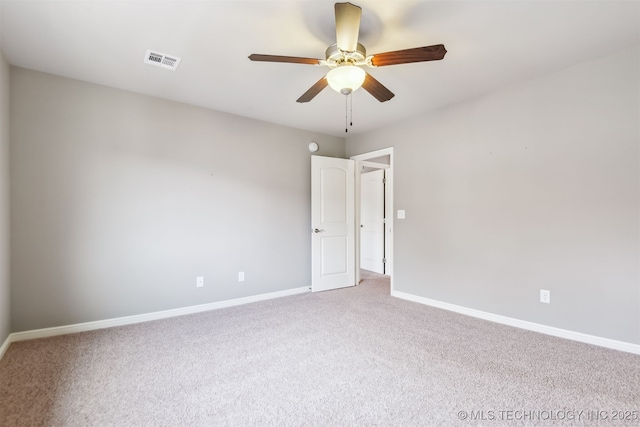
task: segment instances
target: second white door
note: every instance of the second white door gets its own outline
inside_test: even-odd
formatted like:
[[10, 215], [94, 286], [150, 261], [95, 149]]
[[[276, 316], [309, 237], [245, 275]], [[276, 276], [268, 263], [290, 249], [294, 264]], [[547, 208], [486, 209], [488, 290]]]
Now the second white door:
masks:
[[360, 267], [366, 270], [372, 271], [381, 274], [385, 274], [384, 262], [385, 252], [385, 227], [384, 218], [385, 214], [384, 185], [384, 170], [380, 169], [362, 174], [361, 179], [360, 242]]

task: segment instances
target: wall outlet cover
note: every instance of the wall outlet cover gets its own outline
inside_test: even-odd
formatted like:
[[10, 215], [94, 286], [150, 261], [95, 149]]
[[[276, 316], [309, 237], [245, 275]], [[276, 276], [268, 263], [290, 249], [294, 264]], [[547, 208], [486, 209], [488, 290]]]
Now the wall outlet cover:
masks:
[[550, 303], [550, 291], [541, 289], [540, 292], [540, 302], [545, 303]]

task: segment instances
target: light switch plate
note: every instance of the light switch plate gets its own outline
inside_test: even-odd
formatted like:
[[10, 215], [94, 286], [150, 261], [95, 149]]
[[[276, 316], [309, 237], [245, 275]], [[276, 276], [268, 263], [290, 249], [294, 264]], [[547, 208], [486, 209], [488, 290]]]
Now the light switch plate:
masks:
[[397, 213], [397, 219], [405, 219], [406, 217], [405, 210], [398, 210]]

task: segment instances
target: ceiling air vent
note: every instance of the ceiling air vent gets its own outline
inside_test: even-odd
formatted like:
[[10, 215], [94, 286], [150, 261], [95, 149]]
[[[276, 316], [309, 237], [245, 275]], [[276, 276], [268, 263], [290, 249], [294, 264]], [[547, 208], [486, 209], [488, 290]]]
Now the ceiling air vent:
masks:
[[181, 59], [175, 56], [166, 54], [160, 53], [156, 51], [147, 50], [144, 59], [144, 63], [168, 69], [175, 71], [180, 63]]

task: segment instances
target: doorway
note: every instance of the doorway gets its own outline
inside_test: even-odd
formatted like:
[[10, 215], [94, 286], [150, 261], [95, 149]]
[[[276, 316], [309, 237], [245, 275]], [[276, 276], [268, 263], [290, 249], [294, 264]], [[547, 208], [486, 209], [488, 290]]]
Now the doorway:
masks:
[[360, 268], [379, 274], [385, 274], [386, 255], [385, 238], [385, 195], [386, 170], [381, 168], [374, 168], [361, 166], [360, 203]]
[[[355, 181], [356, 189], [356, 224], [363, 225], [356, 227], [356, 270], [356, 284], [361, 281], [360, 270], [363, 266], [361, 260], [361, 254], [368, 254], [372, 249], [379, 253], [381, 249], [369, 247], [371, 235], [365, 230], [366, 226], [362, 220], [368, 220], [366, 211], [363, 218], [362, 194], [371, 190], [363, 187], [362, 176], [375, 171], [382, 171], [384, 177], [383, 184], [384, 188], [383, 207], [384, 216], [383, 229], [384, 274], [390, 277], [391, 284], [390, 288], [393, 293], [393, 263], [394, 259], [393, 252], [393, 147], [353, 156], [350, 158], [356, 161], [356, 177]], [[378, 245], [380, 240], [377, 240], [374, 245]]]

